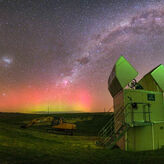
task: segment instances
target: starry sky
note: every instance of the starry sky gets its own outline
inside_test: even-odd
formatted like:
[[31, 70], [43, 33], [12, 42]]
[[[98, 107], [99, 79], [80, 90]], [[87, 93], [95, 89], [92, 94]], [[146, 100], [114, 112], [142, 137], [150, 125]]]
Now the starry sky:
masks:
[[159, 64], [164, 64], [164, 1], [156, 0], [0, 0], [0, 112], [36, 112], [49, 110], [51, 112], [67, 111], [100, 112], [109, 109], [112, 105], [112, 98], [108, 90], [107, 81], [113, 66], [121, 54], [136, 68], [139, 73], [139, 78]]

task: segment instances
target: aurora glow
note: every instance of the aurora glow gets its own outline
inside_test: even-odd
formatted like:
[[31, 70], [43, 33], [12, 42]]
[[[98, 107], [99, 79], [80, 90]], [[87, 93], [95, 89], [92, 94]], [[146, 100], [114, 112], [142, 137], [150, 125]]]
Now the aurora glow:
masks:
[[93, 0], [45, 0], [41, 1], [29, 0], [16, 1], [10, 0], [2, 0], [0, 3], [0, 111], [24, 112], [47, 111], [48, 108], [51, 111], [80, 111], [91, 112], [104, 111], [104, 108], [109, 109], [112, 105], [112, 99], [107, 88], [107, 81], [112, 68], [115, 62], [120, 55], [124, 55], [140, 73], [139, 78], [154, 67], [160, 64], [164, 64], [164, 48], [163, 44], [164, 40], [164, 1], [156, 0]]
[[6, 110], [7, 111], [12, 109], [14, 111], [16, 110], [24, 112], [34, 112], [39, 111], [37, 112], [43, 111], [47, 111], [49, 107], [50, 112], [70, 111], [74, 112], [77, 111], [79, 112], [84, 111], [88, 111], [90, 110], [91, 100], [92, 102], [91, 97], [89, 92], [82, 88], [76, 90], [72, 88], [71, 92], [65, 92], [65, 89], [61, 88], [51, 89], [51, 91], [46, 90], [43, 88], [35, 88], [37, 87], [29, 89], [30, 88], [19, 88], [11, 90], [8, 92], [2, 95], [3, 96], [0, 103], [0, 107]]

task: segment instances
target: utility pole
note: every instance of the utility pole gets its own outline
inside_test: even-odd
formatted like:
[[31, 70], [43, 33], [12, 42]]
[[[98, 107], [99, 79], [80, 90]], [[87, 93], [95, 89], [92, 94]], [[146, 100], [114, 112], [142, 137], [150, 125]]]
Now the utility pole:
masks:
[[49, 103], [48, 105], [48, 116], [49, 114]]

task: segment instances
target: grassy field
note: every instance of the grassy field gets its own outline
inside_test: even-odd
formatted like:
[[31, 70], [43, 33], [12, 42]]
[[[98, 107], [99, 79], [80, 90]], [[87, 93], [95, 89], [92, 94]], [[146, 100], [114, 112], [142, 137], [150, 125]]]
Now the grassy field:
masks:
[[73, 136], [61, 135], [47, 133], [46, 130], [47, 127], [39, 125], [31, 127], [27, 129], [21, 129], [20, 126], [34, 118], [46, 116], [48, 115], [22, 114], [0, 113], [0, 164], [18, 164], [31, 164], [35, 163], [43, 164], [41, 163], [52, 164], [104, 164], [110, 163], [114, 164], [123, 163], [164, 163], [164, 150], [141, 152], [125, 152], [118, 149], [109, 150], [109, 149], [100, 147], [95, 144], [97, 137], [97, 133], [101, 128], [108, 120], [112, 116], [109, 114], [99, 113], [95, 113], [65, 114], [55, 114], [64, 118], [67, 122], [71, 122], [76, 123], [78, 129]]

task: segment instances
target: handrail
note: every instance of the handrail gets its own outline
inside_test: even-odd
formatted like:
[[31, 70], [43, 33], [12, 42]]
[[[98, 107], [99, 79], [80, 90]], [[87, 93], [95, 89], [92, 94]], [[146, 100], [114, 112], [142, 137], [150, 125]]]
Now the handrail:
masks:
[[[102, 131], [103, 133], [106, 128], [108, 129], [111, 128], [112, 125], [114, 121], [113, 117], [111, 117], [111, 118], [99, 132], [98, 134], [99, 136]], [[121, 112], [122, 114], [122, 111], [120, 111], [114, 116], [117, 117], [118, 117]]]
[[[116, 112], [114, 114], [101, 130], [98, 132], [99, 140], [100, 143], [105, 146], [107, 143], [111, 144], [117, 142], [122, 135], [123, 135], [130, 125], [126, 124], [126, 119], [129, 114], [132, 113], [132, 114], [137, 113], [149, 113], [149, 122], [150, 120], [150, 105], [149, 103], [135, 102], [129, 102], [131, 103], [127, 103], [124, 107], [120, 109]], [[148, 106], [148, 112], [144, 112], [145, 108], [143, 108], [143, 112], [134, 112], [134, 110], [130, 111], [132, 112], [127, 112], [125, 109], [129, 106], [127, 105], [132, 105], [133, 103], [140, 104], [144, 104], [142, 105]], [[134, 119], [134, 115], [132, 115], [133, 120]], [[144, 115], [142, 116], [146, 118], [146, 115]], [[134, 120], [131, 121], [134, 123]]]
[[[127, 103], [120, 111], [119, 109], [117, 113], [114, 113], [114, 118], [112, 116], [110, 119], [105, 125], [98, 133], [99, 138], [100, 137], [104, 137], [108, 134], [116, 133], [115, 132], [115, 130], [121, 125], [125, 123], [125, 120], [121, 120], [120, 122], [121, 115], [122, 117], [124, 114], [124, 119], [126, 119], [129, 113], [133, 113], [133, 110], [132, 112], [128, 112], [126, 113], [125, 109], [126, 109], [128, 105], [132, 105], [134, 103], [139, 104], [148, 105], [148, 108], [150, 105], [149, 103], [135, 102], [129, 102], [131, 103]], [[117, 122], [119, 121], [120, 123], [116, 125], [114, 126], [116, 127], [113, 127], [113, 123], [117, 121]], [[145, 113], [149, 113], [150, 115], [150, 111], [148, 112], [143, 112]], [[150, 121], [150, 117], [149, 115], [149, 119]], [[149, 107], [148, 109], [149, 111]], [[136, 111], [135, 113], [137, 113]], [[113, 119], [115, 118], [115, 120]]]
[[[107, 125], [114, 123], [112, 122], [113, 118], [111, 116], [111, 118], [105, 125], [98, 133], [98, 136], [106, 127], [110, 127]], [[124, 108], [125, 110], [127, 106], [131, 104], [132, 103], [127, 103], [123, 108], [116, 113], [114, 113], [114, 117], [116, 117], [121, 113], [122, 113], [123, 110], [124, 112]]]
[[[116, 113], [114, 114], [114, 118], [112, 116], [111, 118], [101, 130], [99, 131], [98, 136], [101, 137], [105, 137], [105, 139], [107, 135], [110, 136], [115, 133], [115, 128], [120, 128], [122, 124], [122, 123], [121, 121], [118, 125], [117, 123], [117, 126], [113, 127], [113, 124], [116, 120], [118, 122], [120, 118], [124, 113], [124, 111], [123, 113], [124, 109], [131, 103], [127, 103], [129, 104], [125, 104], [127, 105]], [[115, 117], [117, 119], [114, 120]]]
[[[149, 122], [151, 120], [150, 117], [150, 112], [151, 114], [149, 107], [150, 107], [150, 103], [134, 102], [130, 104], [136, 103], [137, 104], [147, 105], [148, 107], [148, 112], [143, 111], [141, 112], [134, 112], [133, 110], [129, 112], [125, 111], [125, 120], [129, 114], [139, 113], [146, 114], [144, 113], [149, 113]], [[133, 121], [135, 120], [131, 120], [131, 123], [135, 122]], [[143, 110], [144, 110], [144, 109], [143, 108]]]

